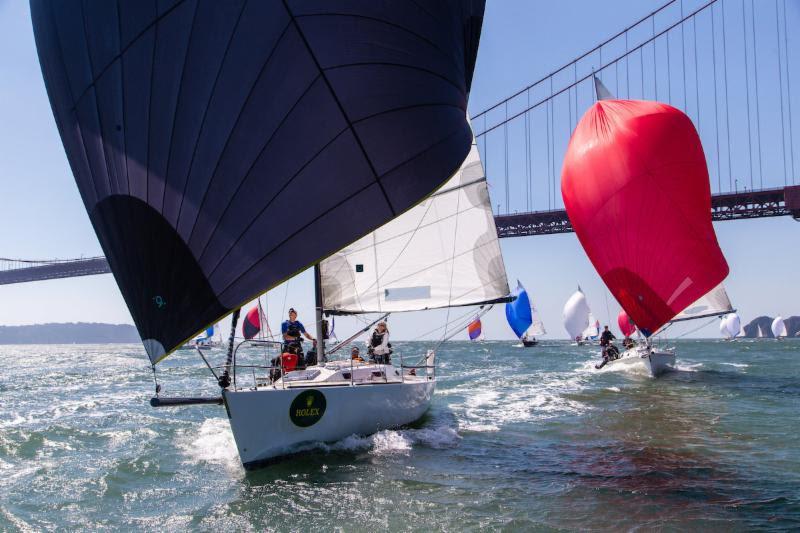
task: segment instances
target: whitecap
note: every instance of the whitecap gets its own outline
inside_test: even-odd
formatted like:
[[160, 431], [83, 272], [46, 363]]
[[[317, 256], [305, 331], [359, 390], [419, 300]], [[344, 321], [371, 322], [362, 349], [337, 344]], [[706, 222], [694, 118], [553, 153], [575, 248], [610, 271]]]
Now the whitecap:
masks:
[[223, 466], [232, 471], [243, 471], [239, 458], [235, 442], [227, 420], [220, 418], [210, 418], [203, 421], [199, 428], [184, 432], [178, 436], [176, 444], [190, 463], [206, 463]]

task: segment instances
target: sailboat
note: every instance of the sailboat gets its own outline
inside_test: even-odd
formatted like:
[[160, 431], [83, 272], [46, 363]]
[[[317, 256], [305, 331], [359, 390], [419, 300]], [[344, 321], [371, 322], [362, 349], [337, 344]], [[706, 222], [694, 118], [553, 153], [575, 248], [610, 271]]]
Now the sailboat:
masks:
[[580, 345], [586, 344], [586, 339], [583, 335], [589, 327], [591, 314], [586, 298], [582, 290], [578, 287], [577, 291], [570, 296], [563, 309], [563, 321], [564, 327], [568, 333], [570, 338]]
[[505, 309], [507, 321], [509, 325], [521, 342], [521, 345], [525, 347], [532, 347], [539, 343], [535, 336], [540, 336], [546, 333], [545, 329], [538, 312], [531, 302], [527, 292], [518, 279], [516, 289], [514, 293], [515, 299], [511, 302], [507, 303]]
[[765, 338], [766, 336], [760, 324], [758, 324], [757, 337], [758, 338]]
[[773, 335], [776, 339], [780, 339], [787, 336], [787, 330], [783, 318], [779, 315], [772, 321], [771, 328]]
[[729, 270], [716, 238], [710, 217], [711, 199], [707, 167], [699, 137], [690, 119], [679, 110], [660, 102], [613, 99], [599, 79], [595, 78], [598, 100], [584, 115], [572, 135], [563, 164], [561, 186], [564, 204], [571, 223], [590, 260], [611, 292], [646, 339], [634, 349], [654, 377], [674, 367], [675, 349], [659, 348], [652, 341], [652, 336], [676, 321], [731, 313], [729, 300], [723, 311], [700, 301], [704, 298], [710, 304], [726, 295], [721, 284]]
[[720, 322], [720, 332], [727, 340], [731, 340], [737, 337], [741, 334], [744, 334], [739, 316], [735, 313], [730, 313], [725, 315]]
[[481, 339], [482, 331], [482, 325], [480, 317], [476, 317], [473, 321], [468, 324], [467, 329], [469, 339], [473, 342], [477, 342]]
[[[103, 250], [140, 334], [157, 383], [152, 406], [224, 404], [242, 462], [247, 469], [301, 449], [306, 443], [333, 440], [411, 423], [427, 410], [436, 384], [434, 351], [423, 353], [417, 365], [404, 364], [404, 354], [393, 355], [395, 363], [326, 362], [323, 312], [387, 312], [507, 301], [508, 288], [485, 180], [465, 114], [484, 10], [483, 1], [427, 4], [423, 13], [417, 4], [331, 1], [318, 4], [275, 2], [177, 4], [166, 12], [148, 3], [85, 3], [73, 0], [59, 3], [33, 1], [31, 9], [37, 47], [50, 102], [77, 185]], [[281, 343], [254, 340], [259, 350], [240, 350], [235, 335], [241, 306], [313, 264], [315, 273], [317, 364], [293, 370], [284, 367]], [[220, 387], [220, 396], [180, 398], [165, 396], [157, 379], [157, 364], [192, 337], [229, 314], [232, 324], [224, 363], [215, 366], [197, 351]], [[264, 356], [249, 362], [247, 354], [264, 350]]]
[[589, 325], [582, 334], [582, 338], [587, 341], [594, 341], [598, 340], [600, 333], [600, 322], [596, 319], [592, 313], [590, 313], [588, 319]]

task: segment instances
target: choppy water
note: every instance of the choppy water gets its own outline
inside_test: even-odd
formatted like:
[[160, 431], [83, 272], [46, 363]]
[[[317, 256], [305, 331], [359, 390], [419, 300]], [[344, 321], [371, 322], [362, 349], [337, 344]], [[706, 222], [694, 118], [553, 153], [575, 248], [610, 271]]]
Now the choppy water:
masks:
[[[0, 530], [108, 529], [165, 530], [313, 530], [472, 530], [701, 528], [723, 530], [800, 529], [800, 341], [753, 340], [740, 342], [678, 341], [679, 371], [654, 381], [640, 371], [593, 370], [597, 350], [553, 342], [531, 349], [513, 348], [508, 342], [450, 343], [441, 350], [438, 389], [430, 413], [417, 427], [364, 437], [355, 436], [250, 474], [241, 469], [223, 407], [209, 406], [154, 410], [147, 403], [153, 388], [152, 376], [139, 346], [0, 346]], [[214, 390], [193, 353], [175, 355], [160, 374], [167, 392], [185, 392], [195, 383]], [[423, 344], [397, 343], [406, 352], [422, 351]]]

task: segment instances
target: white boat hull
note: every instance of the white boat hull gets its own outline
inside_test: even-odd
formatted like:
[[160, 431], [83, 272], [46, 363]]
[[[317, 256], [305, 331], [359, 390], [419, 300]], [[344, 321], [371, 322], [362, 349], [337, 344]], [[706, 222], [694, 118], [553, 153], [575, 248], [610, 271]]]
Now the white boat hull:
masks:
[[246, 469], [255, 468], [279, 457], [299, 451], [308, 443], [337, 441], [354, 434], [367, 435], [386, 429], [399, 427], [417, 421], [429, 408], [435, 386], [435, 379], [425, 376], [406, 376], [403, 381], [370, 383], [320, 384], [311, 386], [259, 387], [254, 390], [227, 390], [223, 395], [231, 426], [241, 460]]
[[641, 364], [645, 366], [652, 377], [658, 377], [674, 369], [676, 357], [674, 351], [661, 349], [651, 348], [644, 346], [638, 347], [638, 346], [622, 352], [619, 359], [610, 361], [604, 366], [609, 367], [619, 367], [624, 365]]

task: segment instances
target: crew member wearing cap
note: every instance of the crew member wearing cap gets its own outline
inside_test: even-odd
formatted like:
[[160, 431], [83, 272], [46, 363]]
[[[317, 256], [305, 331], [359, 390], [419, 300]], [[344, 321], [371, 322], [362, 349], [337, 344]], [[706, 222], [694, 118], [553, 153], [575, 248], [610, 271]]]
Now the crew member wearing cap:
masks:
[[298, 344], [302, 342], [301, 335], [303, 335], [310, 340], [316, 342], [314, 338], [306, 331], [303, 324], [297, 320], [297, 313], [294, 308], [290, 308], [288, 315], [289, 319], [283, 322], [281, 326], [281, 330], [284, 341], [284, 351], [287, 351], [287, 347], [292, 344]]

